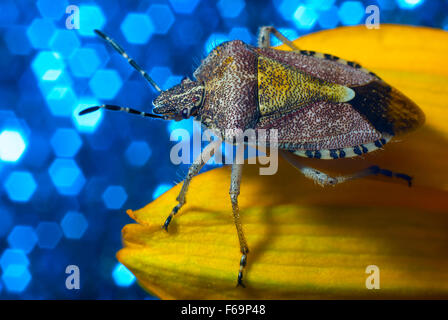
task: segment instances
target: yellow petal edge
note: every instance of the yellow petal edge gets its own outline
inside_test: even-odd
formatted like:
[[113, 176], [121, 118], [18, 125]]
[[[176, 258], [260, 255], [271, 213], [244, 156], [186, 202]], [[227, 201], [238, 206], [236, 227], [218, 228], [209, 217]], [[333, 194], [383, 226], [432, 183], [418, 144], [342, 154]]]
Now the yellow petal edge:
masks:
[[[373, 164], [414, 176], [414, 184], [410, 189], [402, 181], [373, 177], [321, 189], [280, 158], [278, 174], [271, 176], [259, 176], [257, 165], [245, 165], [240, 198], [241, 215], [250, 250], [244, 288], [235, 286], [240, 254], [229, 198], [230, 169], [226, 167], [215, 169], [199, 175], [192, 180], [186, 204], [172, 222], [168, 233], [162, 230], [161, 226], [174, 205], [180, 188], [180, 183], [140, 210], [127, 212], [138, 223], [126, 225], [123, 230], [124, 248], [117, 253], [118, 260], [132, 271], [143, 288], [162, 299], [294, 299], [389, 298], [448, 298], [448, 172], [446, 165], [448, 158], [448, 34], [444, 31], [426, 28], [382, 24], [380, 30], [369, 30], [362, 26], [338, 28], [308, 35], [294, 41], [301, 49], [330, 53], [354, 61], [371, 70], [415, 101], [426, 114], [426, 123], [422, 128], [401, 138], [399, 142], [387, 144], [383, 150], [359, 158], [326, 161], [305, 159], [307, 163], [333, 174], [353, 172]], [[366, 268], [374, 264], [380, 269], [380, 289], [366, 289]]]

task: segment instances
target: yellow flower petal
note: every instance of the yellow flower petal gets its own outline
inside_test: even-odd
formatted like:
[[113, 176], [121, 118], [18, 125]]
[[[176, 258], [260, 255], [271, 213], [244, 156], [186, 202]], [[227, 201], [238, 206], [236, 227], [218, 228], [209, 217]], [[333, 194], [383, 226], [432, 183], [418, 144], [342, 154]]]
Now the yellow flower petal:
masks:
[[[235, 288], [240, 256], [238, 241], [232, 217], [229, 197], [230, 169], [226, 167], [210, 171], [193, 178], [186, 204], [172, 222], [168, 234], [160, 227], [175, 204], [180, 185], [176, 186], [142, 209], [128, 212], [138, 223], [125, 226], [123, 233], [124, 248], [118, 252], [118, 259], [132, 271], [146, 290], [164, 299], [274, 299], [331, 298], [448, 297], [448, 173], [446, 169], [448, 128], [448, 66], [446, 59], [448, 36], [446, 32], [424, 28], [382, 25], [380, 30], [368, 30], [362, 26], [324, 31], [295, 40], [295, 44], [304, 49], [332, 53], [348, 60], [353, 60], [370, 69], [411, 98], [423, 109], [427, 118], [424, 127], [402, 138], [402, 142], [386, 144], [384, 151], [371, 153], [361, 158], [326, 161], [305, 159], [308, 164], [334, 174], [353, 172], [373, 164], [412, 175], [415, 180], [411, 189], [402, 181], [376, 177], [367, 178], [327, 188], [316, 186], [281, 159], [278, 174], [271, 176], [260, 176], [256, 165], [245, 165], [239, 199], [243, 224], [250, 250], [245, 280], [247, 288]], [[380, 290], [366, 290], [366, 268], [371, 264], [380, 268]]]

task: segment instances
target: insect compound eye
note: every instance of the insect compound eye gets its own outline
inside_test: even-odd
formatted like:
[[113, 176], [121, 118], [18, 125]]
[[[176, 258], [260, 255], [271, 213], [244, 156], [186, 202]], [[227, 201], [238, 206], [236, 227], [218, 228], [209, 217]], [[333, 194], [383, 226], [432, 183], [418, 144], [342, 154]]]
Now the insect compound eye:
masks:
[[181, 112], [182, 117], [185, 119], [187, 119], [189, 116], [189, 110], [188, 108], [184, 108]]

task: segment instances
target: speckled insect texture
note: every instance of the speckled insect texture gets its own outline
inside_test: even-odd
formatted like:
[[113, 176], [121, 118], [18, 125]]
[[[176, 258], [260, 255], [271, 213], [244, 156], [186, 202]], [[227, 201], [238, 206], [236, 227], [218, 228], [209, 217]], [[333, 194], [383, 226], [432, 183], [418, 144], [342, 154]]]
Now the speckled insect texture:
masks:
[[[100, 31], [95, 32], [107, 41], [136, 69], [144, 76], [160, 94], [154, 101], [153, 114], [111, 105], [105, 105], [86, 109], [81, 114], [92, 112], [100, 108], [123, 111], [148, 117], [179, 121], [193, 116], [207, 128], [213, 130], [227, 141], [234, 141], [235, 135], [248, 129], [277, 129], [278, 139], [274, 147], [281, 149], [282, 155], [306, 177], [323, 186], [336, 184], [370, 175], [382, 175], [406, 180], [411, 187], [411, 176], [373, 166], [346, 176], [332, 177], [318, 170], [301, 164], [294, 155], [320, 159], [336, 159], [359, 156], [381, 148], [394, 137], [415, 129], [424, 122], [424, 114], [411, 100], [358, 63], [344, 60], [330, 54], [299, 49], [273, 27], [262, 27], [260, 31], [258, 48], [237, 40], [224, 43], [215, 48], [203, 61], [194, 73], [194, 81], [186, 78], [179, 84], [163, 92], [148, 75], [124, 51], [117, 43]], [[241, 180], [242, 164], [234, 163], [232, 167], [231, 181], [229, 192], [235, 224], [240, 245], [241, 257], [237, 284], [243, 286], [242, 278], [249, 250], [240, 219], [238, 201]], [[214, 149], [221, 141], [214, 141], [208, 145], [190, 167], [177, 199], [177, 203], [163, 225], [166, 230], [175, 215], [185, 203], [189, 184], [191, 180], [211, 157]], [[281, 51], [271, 47], [269, 38], [272, 33], [294, 51]], [[268, 136], [264, 142], [270, 141]]]
[[206, 91], [202, 109], [199, 114], [200, 118], [208, 127], [218, 129], [224, 135], [224, 129], [237, 128], [244, 130], [248, 128], [264, 129], [275, 128], [279, 130], [279, 147], [291, 151], [300, 156], [332, 159], [357, 156], [380, 148], [394, 136], [411, 131], [423, 123], [424, 115], [414, 103], [397, 90], [391, 87], [373, 73], [363, 68], [359, 64], [343, 60], [331, 55], [308, 51], [281, 51], [270, 48], [256, 48], [239, 41], [232, 41], [220, 45], [208, 56], [194, 74], [198, 81], [206, 83]]

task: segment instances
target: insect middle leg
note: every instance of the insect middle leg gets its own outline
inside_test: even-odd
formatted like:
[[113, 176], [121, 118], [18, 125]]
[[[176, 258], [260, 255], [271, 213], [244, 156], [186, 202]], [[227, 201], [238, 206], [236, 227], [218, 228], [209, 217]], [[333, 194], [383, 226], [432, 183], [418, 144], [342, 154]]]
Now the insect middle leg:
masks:
[[371, 175], [376, 175], [380, 174], [389, 177], [394, 177], [402, 179], [407, 182], [409, 187], [412, 185], [412, 177], [406, 174], [402, 173], [397, 173], [390, 170], [381, 168], [377, 166], [371, 166], [363, 170], [347, 175], [343, 176], [331, 177], [325, 173], [311, 167], [305, 166], [300, 163], [294, 155], [287, 151], [280, 151], [281, 155], [292, 165], [304, 174], [304, 176], [315, 181], [317, 183], [322, 186], [331, 185], [335, 185], [343, 182], [360, 178], [365, 177]]
[[202, 168], [210, 159], [213, 155], [216, 148], [223, 142], [219, 140], [215, 140], [208, 144], [201, 153], [194, 161], [189, 168], [186, 178], [184, 180], [180, 193], [176, 199], [178, 203], [172, 210], [170, 214], [165, 221], [163, 227], [166, 231], [170, 223], [174, 216], [179, 210], [186, 202], [186, 195], [192, 178], [199, 173]]
[[246, 239], [243, 231], [242, 226], [240, 219], [238, 203], [238, 196], [240, 192], [240, 188], [242, 173], [243, 164], [233, 163], [232, 165], [231, 180], [229, 192], [230, 197], [231, 201], [233, 214], [234, 222], [237, 232], [240, 246], [240, 250], [242, 255], [240, 260], [240, 264], [237, 283], [237, 286], [242, 285], [240, 286], [245, 287], [242, 281], [244, 269], [247, 263], [247, 255], [249, 252]]
[[271, 33], [283, 43], [290, 47], [293, 50], [300, 50], [295, 44], [288, 39], [276, 29], [274, 27], [270, 26], [264, 26], [260, 28], [258, 36], [258, 46], [262, 48], [270, 48], [271, 44], [270, 39]]

